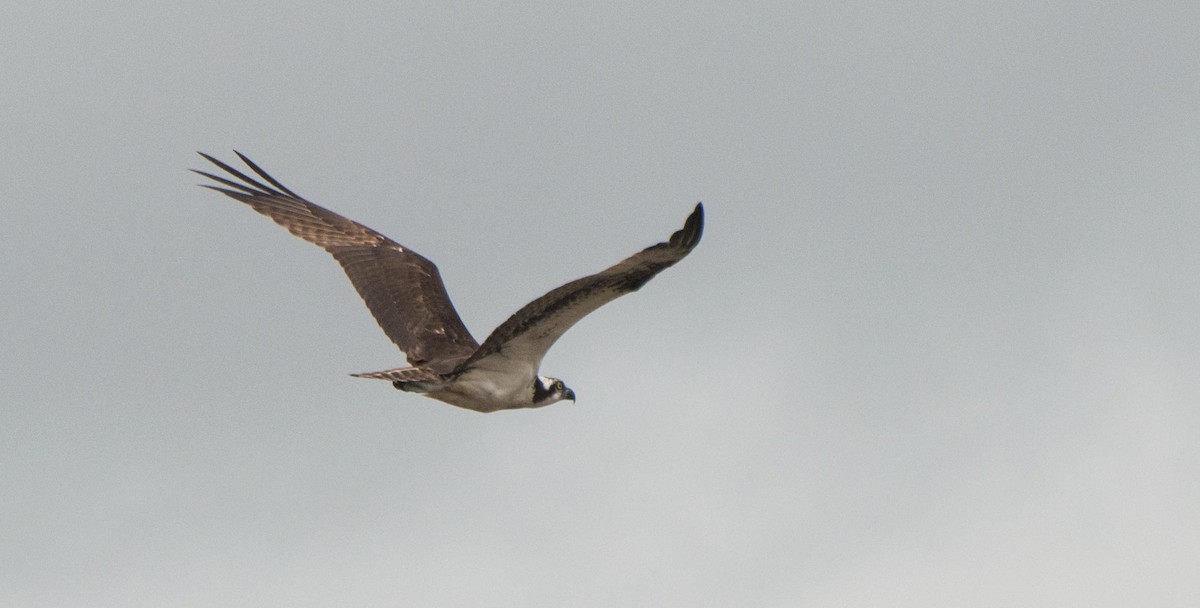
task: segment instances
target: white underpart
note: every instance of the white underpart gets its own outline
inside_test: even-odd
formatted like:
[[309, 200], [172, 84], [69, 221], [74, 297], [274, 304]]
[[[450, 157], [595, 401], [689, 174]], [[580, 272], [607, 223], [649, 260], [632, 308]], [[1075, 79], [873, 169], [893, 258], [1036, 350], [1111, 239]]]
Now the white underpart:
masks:
[[484, 403], [493, 403], [503, 406], [531, 403], [533, 393], [533, 384], [537, 368], [529, 363], [498, 354], [480, 361], [469, 370], [457, 377], [453, 383], [453, 391], [460, 394], [473, 397]]

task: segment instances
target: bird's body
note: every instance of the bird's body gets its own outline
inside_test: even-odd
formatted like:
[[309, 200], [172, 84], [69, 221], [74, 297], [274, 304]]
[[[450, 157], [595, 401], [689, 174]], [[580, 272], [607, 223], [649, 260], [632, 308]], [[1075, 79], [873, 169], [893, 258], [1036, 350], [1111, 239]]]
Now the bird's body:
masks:
[[[436, 381], [399, 383], [398, 389], [420, 393], [450, 404], [479, 411], [493, 411], [518, 407], [540, 407], [557, 401], [547, 399], [556, 380], [547, 378], [538, 378], [535, 370], [527, 366], [524, 373], [514, 373], [511, 366], [502, 366], [492, 369], [485, 365], [471, 369], [453, 377], [451, 381]], [[535, 379], [542, 385], [540, 391], [535, 384]], [[559, 392], [564, 392], [560, 386]]]
[[205, 185], [254, 208], [299, 237], [325, 248], [341, 265], [385, 333], [406, 354], [410, 367], [353, 375], [357, 377], [388, 380], [399, 390], [418, 393], [460, 407], [482, 412], [540, 407], [576, 396], [561, 380], [538, 375], [543, 356], [559, 337], [584, 316], [621, 295], [635, 291], [661, 271], [682, 259], [699, 243], [703, 229], [703, 207], [699, 203], [682, 228], [666, 242], [654, 245], [603, 271], [570, 282], [529, 303], [494, 330], [482, 344], [475, 341], [453, 307], [435, 264], [375, 231], [310, 202], [292, 192], [238, 152], [238, 156], [263, 182], [203, 153], [201, 154], [231, 177], [196, 171], [221, 185]]

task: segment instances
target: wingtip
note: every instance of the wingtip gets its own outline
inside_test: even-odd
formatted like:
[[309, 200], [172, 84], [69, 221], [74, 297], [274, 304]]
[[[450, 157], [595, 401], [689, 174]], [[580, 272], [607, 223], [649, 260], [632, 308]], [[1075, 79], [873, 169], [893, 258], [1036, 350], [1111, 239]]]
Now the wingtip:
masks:
[[[215, 157], [203, 151], [197, 150], [196, 153], [206, 159], [215, 160]], [[233, 152], [240, 157], [242, 154], [235, 149]]]
[[689, 249], [695, 246], [700, 240], [702, 236], [704, 228], [704, 210], [702, 202], [698, 202], [693, 211], [686, 221], [683, 229], [686, 236], [687, 245]]
[[673, 233], [668, 242], [669, 246], [682, 248], [690, 252], [699, 242], [703, 234], [704, 222], [704, 214], [702, 202], [697, 204], [693, 211], [687, 218], [682, 228], [674, 233]]

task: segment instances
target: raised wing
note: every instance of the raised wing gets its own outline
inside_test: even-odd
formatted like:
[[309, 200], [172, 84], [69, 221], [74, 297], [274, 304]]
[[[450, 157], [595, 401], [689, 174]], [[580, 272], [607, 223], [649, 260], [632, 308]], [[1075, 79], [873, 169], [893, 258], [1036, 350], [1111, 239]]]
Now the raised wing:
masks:
[[603, 271], [568, 283], [551, 291], [522, 308], [494, 330], [477, 351], [455, 371], [462, 372], [479, 367], [528, 370], [530, 366], [536, 371], [546, 352], [564, 333], [582, 318], [612, 300], [637, 290], [659, 273], [687, 256], [699, 242], [703, 233], [704, 215], [702, 204], [697, 204], [682, 228], [671, 236], [668, 241], [651, 246]]
[[447, 373], [478, 349], [478, 344], [465, 327], [451, 302], [435, 264], [369, 228], [303, 199], [278, 182], [245, 156], [235, 151], [238, 157], [266, 183], [253, 178], [206, 154], [200, 155], [239, 181], [198, 170], [194, 171], [222, 185], [203, 185], [248, 205], [302, 239], [322, 247], [338, 261], [384, 332], [405, 354], [412, 366], [427, 366]]

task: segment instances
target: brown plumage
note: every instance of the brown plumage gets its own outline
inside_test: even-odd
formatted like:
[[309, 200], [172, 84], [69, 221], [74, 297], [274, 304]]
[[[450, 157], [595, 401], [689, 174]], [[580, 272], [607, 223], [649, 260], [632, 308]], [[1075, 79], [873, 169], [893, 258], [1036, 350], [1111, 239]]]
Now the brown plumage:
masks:
[[339, 262], [384, 332], [405, 353], [411, 367], [353, 375], [388, 380], [401, 389], [420, 393], [462, 407], [479, 411], [543, 406], [565, 398], [574, 399], [574, 393], [558, 380], [536, 375], [545, 353], [564, 332], [589, 313], [616, 298], [640, 288], [655, 275], [682, 259], [699, 243], [703, 230], [703, 206], [698, 204], [681, 229], [666, 242], [653, 245], [607, 269], [560, 286], [523, 307], [493, 331], [482, 345], [476, 342], [453, 307], [435, 264], [375, 231], [306, 200], [282, 185], [241, 153], [234, 152], [262, 181], [256, 179], [207, 154], [200, 154], [236, 180], [202, 171], [194, 171], [219, 183], [203, 185], [246, 204], [299, 237], [324, 248]]

